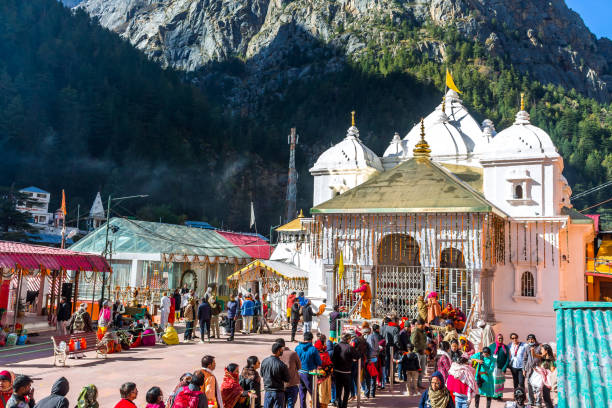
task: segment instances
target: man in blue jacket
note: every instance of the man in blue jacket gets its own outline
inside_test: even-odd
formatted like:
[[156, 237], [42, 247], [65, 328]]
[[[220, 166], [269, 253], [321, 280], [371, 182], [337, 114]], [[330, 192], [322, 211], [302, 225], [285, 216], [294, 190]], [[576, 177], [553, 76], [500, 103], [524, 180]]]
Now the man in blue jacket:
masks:
[[250, 334], [252, 327], [254, 312], [255, 304], [252, 299], [250, 295], [247, 295], [246, 299], [242, 302], [241, 313], [243, 320], [243, 332], [246, 334]]
[[233, 341], [235, 332], [236, 321], [238, 318], [239, 313], [238, 300], [237, 302], [234, 294], [230, 294], [229, 300], [227, 304], [227, 315], [229, 323], [229, 330], [228, 328], [229, 334], [228, 341]]
[[297, 346], [295, 350], [301, 362], [301, 369], [299, 370], [300, 382], [299, 388], [300, 400], [300, 407], [306, 407], [306, 394], [311, 392], [311, 399], [312, 397], [312, 384], [313, 379], [309, 372], [317, 369], [322, 363], [319, 352], [312, 344], [313, 338], [313, 334], [307, 331], [304, 335], [304, 341]]

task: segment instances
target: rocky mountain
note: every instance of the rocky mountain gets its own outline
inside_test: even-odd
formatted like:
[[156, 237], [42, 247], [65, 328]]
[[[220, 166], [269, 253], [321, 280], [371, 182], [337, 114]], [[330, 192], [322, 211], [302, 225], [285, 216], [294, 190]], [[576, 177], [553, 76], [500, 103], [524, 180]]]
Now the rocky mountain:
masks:
[[201, 71], [212, 64], [235, 59], [245, 62], [247, 73], [240, 78], [233, 95], [241, 103], [249, 92], [277, 91], [289, 81], [339, 69], [347, 62], [359, 61], [368, 51], [385, 49], [393, 55], [403, 50], [443, 64], [449, 60], [449, 44], [434, 33], [440, 30], [455, 29], [460, 37], [479, 45], [483, 58], [499, 57], [513, 65], [519, 72], [528, 73], [532, 79], [576, 90], [584, 95], [606, 102], [612, 100], [612, 41], [605, 38], [597, 39], [584, 24], [580, 16], [568, 8], [563, 0], [231, 0], [84, 0], [78, 6], [99, 19], [102, 25], [116, 32], [165, 67], [170, 66], [186, 71]]

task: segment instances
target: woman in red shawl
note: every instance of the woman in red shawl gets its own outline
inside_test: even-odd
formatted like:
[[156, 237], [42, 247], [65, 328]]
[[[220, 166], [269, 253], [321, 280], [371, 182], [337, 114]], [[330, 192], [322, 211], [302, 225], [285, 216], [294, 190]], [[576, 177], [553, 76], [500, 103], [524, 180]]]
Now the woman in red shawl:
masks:
[[176, 307], [176, 302], [174, 296], [169, 296], [170, 301], [171, 303], [170, 310], [168, 318], [168, 323], [172, 326], [173, 326], [175, 321]]
[[244, 391], [239, 382], [239, 365], [232, 363], [226, 367], [223, 381], [220, 390], [224, 408], [247, 408], [249, 405], [248, 397], [248, 392]]
[[320, 367], [320, 375], [317, 379], [320, 408], [326, 408], [331, 400], [331, 386], [332, 362], [327, 351], [326, 340], [326, 335], [321, 334], [314, 345], [319, 352], [322, 363]]

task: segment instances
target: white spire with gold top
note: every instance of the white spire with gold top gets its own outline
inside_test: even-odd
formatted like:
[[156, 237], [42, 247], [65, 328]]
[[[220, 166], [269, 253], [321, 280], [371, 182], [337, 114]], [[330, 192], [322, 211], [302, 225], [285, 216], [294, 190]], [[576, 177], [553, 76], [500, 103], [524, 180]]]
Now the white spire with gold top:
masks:
[[497, 157], [514, 156], [538, 156], [545, 155], [551, 157], [558, 157], [559, 155], [549, 135], [542, 129], [531, 124], [529, 114], [525, 109], [524, 93], [521, 93], [521, 107], [516, 115], [514, 124], [498, 133], [491, 144], [489, 150], [489, 155]]
[[362, 142], [359, 136], [359, 131], [355, 124], [355, 113], [354, 110], [351, 114], [351, 124], [344, 139], [321, 154], [310, 171], [314, 178], [314, 190], [313, 201], [315, 206], [319, 203], [327, 200], [367, 180], [371, 175], [384, 170], [380, 158]]

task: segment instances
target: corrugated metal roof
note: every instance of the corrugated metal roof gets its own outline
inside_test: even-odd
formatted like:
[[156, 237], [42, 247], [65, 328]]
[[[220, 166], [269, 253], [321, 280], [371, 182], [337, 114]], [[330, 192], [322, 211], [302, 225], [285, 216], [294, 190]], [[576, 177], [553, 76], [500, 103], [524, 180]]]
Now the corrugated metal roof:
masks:
[[408, 160], [388, 171], [376, 175], [365, 182], [313, 208], [310, 213], [393, 213], [400, 212], [404, 213], [431, 212], [494, 212], [503, 217], [507, 216], [470, 186], [455, 176], [448, 170], [428, 159], [416, 158]]
[[[199, 228], [191, 228], [186, 226], [151, 222], [131, 220], [120, 218], [111, 218], [110, 223], [111, 228], [117, 232], [109, 232], [109, 239], [113, 244], [112, 249], [114, 253], [134, 253], [192, 255], [214, 257], [220, 257], [238, 259], [251, 259], [251, 257], [237, 246], [215, 231]], [[87, 252], [100, 253], [104, 250], [106, 239], [106, 226], [105, 224], [77, 242], [71, 249]]]
[[229, 241], [237, 246], [252, 258], [257, 259], [269, 259], [272, 249], [270, 245], [258, 235], [224, 231], [217, 231], [217, 233], [221, 235]]
[[612, 303], [606, 302], [566, 302], [556, 301], [554, 305], [557, 321], [556, 325], [557, 337], [557, 356], [559, 408], [612, 408]]
[[106, 261], [102, 256], [82, 253], [64, 249], [7, 241], [0, 241], [0, 268], [14, 268], [37, 269], [41, 267], [51, 270], [57, 270], [61, 269], [70, 270], [79, 270], [104, 272], [110, 271], [110, 267]]

